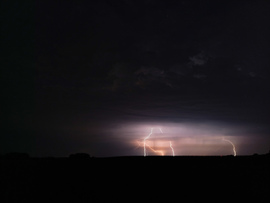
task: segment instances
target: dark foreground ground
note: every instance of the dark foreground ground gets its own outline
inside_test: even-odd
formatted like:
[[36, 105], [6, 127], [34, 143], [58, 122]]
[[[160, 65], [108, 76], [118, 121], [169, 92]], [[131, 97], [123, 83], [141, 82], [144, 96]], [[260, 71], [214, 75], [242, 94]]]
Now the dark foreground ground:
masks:
[[117, 202], [203, 202], [210, 201], [215, 202], [228, 201], [232, 202], [250, 200], [268, 202], [270, 195], [270, 160], [269, 156], [252, 156], [248, 157], [124, 157], [79, 159], [59, 158], [12, 160], [4, 159], [0, 160], [0, 166], [1, 202]]

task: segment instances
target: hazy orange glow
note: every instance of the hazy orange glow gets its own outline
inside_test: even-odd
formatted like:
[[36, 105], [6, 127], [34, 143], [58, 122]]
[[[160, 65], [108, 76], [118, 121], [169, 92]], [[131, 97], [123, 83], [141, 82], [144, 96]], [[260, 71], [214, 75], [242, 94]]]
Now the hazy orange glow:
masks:
[[161, 150], [156, 150], [147, 143], [145, 142], [141, 142], [137, 141], [138, 146], [141, 147], [143, 145], [147, 146], [149, 149], [155, 153], [160, 154], [162, 156], [164, 156], [164, 152]]

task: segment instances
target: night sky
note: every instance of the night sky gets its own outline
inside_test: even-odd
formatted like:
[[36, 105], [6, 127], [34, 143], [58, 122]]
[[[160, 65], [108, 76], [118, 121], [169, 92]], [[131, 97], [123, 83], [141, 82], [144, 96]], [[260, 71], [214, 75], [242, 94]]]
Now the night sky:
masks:
[[97, 157], [114, 156], [144, 155], [143, 139], [153, 131], [147, 142], [147, 155], [172, 155], [171, 142], [176, 155], [233, 155], [232, 145], [222, 139], [229, 140], [235, 144], [237, 155], [265, 154], [270, 150], [270, 59], [270, 1], [229, 0], [225, 1], [207, 0], [177, 0], [117, 0], [65, 1], [55, 0], [53, 1], [7, 1], [1, 5], [1, 46], [5, 53], [1, 55], [1, 97], [2, 102], [0, 148], [0, 154], [11, 152], [25, 152], [33, 156], [67, 156], [72, 153], [83, 152]]

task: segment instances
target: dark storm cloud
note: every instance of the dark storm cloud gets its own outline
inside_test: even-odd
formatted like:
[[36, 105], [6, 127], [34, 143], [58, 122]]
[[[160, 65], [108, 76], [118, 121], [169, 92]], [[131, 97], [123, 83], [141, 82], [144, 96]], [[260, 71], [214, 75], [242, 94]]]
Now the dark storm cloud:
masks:
[[[29, 20], [27, 16], [19, 22], [15, 14], [5, 25], [9, 29], [5, 29], [4, 36], [8, 36], [7, 42], [20, 42], [21, 46], [17, 44], [7, 44], [7, 53], [15, 53], [7, 57], [5, 81], [9, 88], [6, 93], [8, 99], [6, 111], [9, 125], [6, 125], [1, 143], [5, 144], [5, 150], [30, 149], [36, 154], [67, 155], [76, 151], [84, 151], [103, 156], [130, 154], [134, 139], [142, 139], [152, 126], [163, 126], [181, 147], [186, 147], [179, 143], [181, 139], [192, 142], [192, 146], [202, 146], [197, 144], [215, 138], [215, 145], [210, 154], [216, 152], [220, 138], [215, 136], [220, 128], [222, 136], [238, 137], [239, 142], [245, 140], [240, 136], [247, 136], [249, 140], [258, 137], [266, 143], [269, 139], [269, 56], [269, 3], [265, 1], [144, 1], [127, 0], [129, 1], [101, 1], [37, 2], [35, 10], [35, 25], [24, 26]], [[182, 129], [190, 136], [196, 137], [195, 141], [176, 133]], [[17, 28], [25, 34], [18, 38], [15, 34]], [[198, 138], [200, 130], [206, 137], [204, 141]], [[31, 52], [29, 42], [35, 42], [35, 48]], [[30, 148], [32, 136], [37, 147]], [[24, 33], [31, 33], [29, 27], [34, 27], [34, 36]], [[25, 54], [34, 52], [35, 60]], [[253, 150], [260, 148], [259, 140]], [[19, 141], [14, 144], [10, 136]], [[251, 153], [251, 149], [241, 153]], [[13, 52], [10, 47], [16, 47]]]
[[[244, 58], [247, 49], [242, 50], [241, 46], [247, 47], [253, 39], [252, 32], [260, 32], [263, 28], [262, 24], [251, 32], [244, 32], [249, 26], [254, 27], [255, 20], [249, 21], [249, 15], [250, 3], [242, 4], [238, 2], [234, 3], [232, 7], [224, 3], [220, 5], [212, 4], [197, 4], [189, 2], [174, 2], [165, 4], [159, 1], [154, 3], [140, 2], [114, 2], [100, 1], [82, 6], [81, 3], [69, 3], [57, 6], [61, 8], [62, 15], [56, 18], [56, 22], [61, 26], [60, 35], [65, 37], [57, 39], [57, 52], [53, 51], [57, 62], [49, 65], [54, 70], [51, 74], [61, 73], [63, 80], [74, 81], [74, 83], [84, 84], [114, 90], [125, 87], [145, 87], [153, 84], [160, 83], [171, 88], [181, 86], [184, 79], [171, 74], [176, 72], [183, 75], [204, 81], [209, 78], [222, 77], [225, 73], [227, 78], [234, 78], [238, 71], [232, 71], [234, 66], [250, 58]], [[49, 33], [51, 24], [47, 22], [43, 40], [48, 36], [54, 36], [55, 34]], [[246, 72], [250, 76], [257, 76], [257, 71], [251, 70]], [[264, 18], [264, 15], [254, 12], [255, 19]], [[141, 69], [148, 69], [148, 73], [136, 74]], [[75, 67], [79, 67], [79, 71], [75, 74], [71, 71]], [[264, 9], [260, 3], [253, 5], [260, 9]], [[73, 25], [77, 28], [73, 33], [70, 29]], [[257, 53], [259, 47], [253, 48]], [[217, 5], [217, 9], [210, 9]], [[55, 15], [59, 11], [55, 9]], [[204, 66], [201, 70], [198, 66]], [[246, 37], [242, 39], [241, 34]], [[206, 16], [205, 12], [210, 12]], [[258, 65], [253, 63], [253, 67]]]

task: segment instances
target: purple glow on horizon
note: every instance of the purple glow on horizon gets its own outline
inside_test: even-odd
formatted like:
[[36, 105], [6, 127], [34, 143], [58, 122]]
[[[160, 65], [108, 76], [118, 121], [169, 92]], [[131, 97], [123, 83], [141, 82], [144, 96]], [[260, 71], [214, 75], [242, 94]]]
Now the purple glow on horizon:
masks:
[[[254, 154], [249, 150], [253, 148], [249, 146], [248, 150], [245, 149], [251, 142], [249, 136], [245, 133], [244, 128], [231, 126], [226, 126], [225, 124], [209, 123], [185, 123], [181, 124], [175, 123], [164, 123], [155, 124], [151, 123], [147, 124], [135, 123], [130, 123], [125, 125], [120, 124], [115, 128], [105, 130], [110, 134], [110, 138], [112, 138], [118, 142], [120, 147], [124, 147], [129, 149], [125, 155], [132, 155], [143, 156], [144, 154], [143, 145], [138, 147], [138, 142], [143, 143], [144, 138], [149, 134], [151, 128], [153, 128], [153, 132], [151, 136], [147, 141], [148, 146], [156, 150], [164, 152], [164, 156], [171, 156], [172, 152], [170, 146], [170, 140], [173, 144], [175, 156], [188, 155], [210, 156], [221, 155], [233, 155], [232, 149], [230, 145], [222, 140], [224, 137], [233, 141], [238, 151], [239, 156], [240, 155]], [[156, 153], [152, 150], [148, 150], [148, 155], [160, 156], [160, 154]], [[253, 141], [254, 144], [260, 141], [260, 136], [258, 139]], [[159, 128], [162, 128], [163, 133], [160, 132]], [[265, 150], [268, 148], [265, 144]]]

